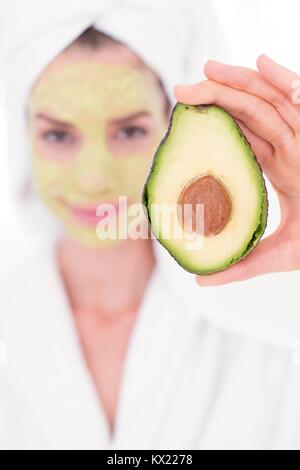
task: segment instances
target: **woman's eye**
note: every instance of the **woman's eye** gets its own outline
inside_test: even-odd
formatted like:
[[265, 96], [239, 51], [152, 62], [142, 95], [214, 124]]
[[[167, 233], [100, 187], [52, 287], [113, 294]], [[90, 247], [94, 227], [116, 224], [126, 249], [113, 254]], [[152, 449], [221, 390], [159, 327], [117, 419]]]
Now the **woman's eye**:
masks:
[[116, 140], [120, 141], [133, 140], [140, 139], [147, 135], [147, 130], [144, 128], [135, 126], [131, 126], [131, 127], [124, 128], [119, 130], [116, 135]]
[[70, 134], [64, 131], [48, 131], [42, 134], [43, 141], [44, 140], [50, 143], [60, 144], [71, 143], [73, 142], [73, 136]]

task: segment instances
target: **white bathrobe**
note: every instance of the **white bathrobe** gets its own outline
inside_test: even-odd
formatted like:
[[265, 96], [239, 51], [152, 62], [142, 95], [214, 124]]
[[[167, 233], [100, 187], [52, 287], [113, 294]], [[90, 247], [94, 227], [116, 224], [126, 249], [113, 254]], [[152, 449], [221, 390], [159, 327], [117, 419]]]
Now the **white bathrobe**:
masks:
[[57, 267], [53, 245], [44, 245], [36, 252], [5, 287], [1, 300], [0, 321], [1, 337], [6, 346], [6, 365], [0, 366], [0, 449], [245, 449], [300, 448], [300, 360], [288, 350], [277, 348], [227, 332], [207, 321], [200, 315], [201, 307], [192, 309], [170, 290], [159, 268], [154, 273], [137, 317], [126, 358], [118, 404], [114, 435], [110, 434], [104, 411], [84, 360], [67, 297]]
[[167, 253], [155, 244], [157, 267], [142, 303], [127, 354], [119, 400], [114, 436], [110, 436], [105, 415], [84, 360], [65, 290], [56, 265], [53, 241], [46, 238], [55, 222], [36, 197], [32, 183], [25, 129], [25, 116], [28, 93], [34, 81], [50, 60], [91, 24], [128, 44], [159, 74], [171, 100], [173, 84], [183, 81], [197, 79], [207, 58], [219, 58], [214, 43], [218, 27], [208, 1], [108, 0], [54, 0], [45, 3], [38, 0], [4, 0], [0, 6], [0, 63], [8, 88], [7, 105], [9, 157], [13, 195], [24, 221], [34, 222], [37, 230], [42, 229], [45, 241], [2, 288], [0, 299], [0, 449], [225, 449], [300, 448], [300, 302], [299, 273], [272, 275], [242, 284], [208, 289], [197, 288], [192, 276], [184, 272]]

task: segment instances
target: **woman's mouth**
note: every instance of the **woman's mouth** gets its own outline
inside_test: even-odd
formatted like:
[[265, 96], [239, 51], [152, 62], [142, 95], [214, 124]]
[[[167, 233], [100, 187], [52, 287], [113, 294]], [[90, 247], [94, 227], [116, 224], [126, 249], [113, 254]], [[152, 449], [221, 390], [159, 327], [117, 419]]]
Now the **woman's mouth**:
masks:
[[79, 223], [89, 227], [96, 227], [98, 223], [104, 219], [111, 219], [114, 217], [118, 216], [120, 209], [119, 203], [113, 202], [115, 203], [107, 202], [102, 202], [92, 206], [76, 206], [66, 203], [65, 204], [69, 210], [73, 218]]

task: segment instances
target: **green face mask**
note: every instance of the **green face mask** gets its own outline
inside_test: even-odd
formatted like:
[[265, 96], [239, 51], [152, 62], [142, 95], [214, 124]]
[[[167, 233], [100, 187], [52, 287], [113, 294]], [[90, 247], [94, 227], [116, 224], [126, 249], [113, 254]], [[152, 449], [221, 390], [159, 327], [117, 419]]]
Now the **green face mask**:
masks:
[[153, 154], [165, 130], [166, 124], [165, 99], [161, 89], [152, 73], [144, 67], [139, 67], [119, 60], [109, 61], [102, 59], [100, 53], [91, 59], [62, 54], [45, 70], [32, 90], [29, 106], [29, 132], [32, 148], [34, 181], [37, 190], [45, 203], [60, 219], [69, 233], [84, 244], [97, 247], [118, 243], [120, 239], [100, 240], [96, 233], [97, 220], [95, 209], [93, 214], [84, 210], [93, 208], [102, 203], [118, 204], [119, 196], [128, 197], [128, 205], [141, 201], [142, 189], [151, 164]]

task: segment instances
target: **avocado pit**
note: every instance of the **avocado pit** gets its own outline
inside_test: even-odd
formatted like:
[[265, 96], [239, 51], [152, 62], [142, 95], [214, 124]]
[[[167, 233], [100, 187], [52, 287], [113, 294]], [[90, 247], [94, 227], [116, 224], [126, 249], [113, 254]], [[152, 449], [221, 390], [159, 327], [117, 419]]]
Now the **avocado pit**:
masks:
[[[230, 220], [232, 212], [232, 201], [228, 190], [221, 180], [212, 175], [204, 175], [192, 180], [185, 186], [180, 195], [178, 202], [181, 222], [184, 227], [189, 223], [193, 232], [200, 233], [197, 224], [197, 205], [203, 205], [204, 209], [204, 232], [204, 236], [215, 236], [224, 230]], [[192, 221], [185, 220], [186, 213], [184, 209], [185, 205], [190, 205], [191, 211]]]

